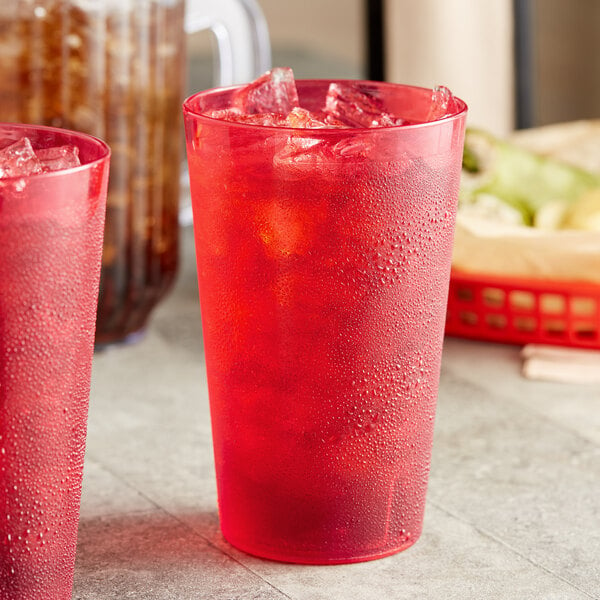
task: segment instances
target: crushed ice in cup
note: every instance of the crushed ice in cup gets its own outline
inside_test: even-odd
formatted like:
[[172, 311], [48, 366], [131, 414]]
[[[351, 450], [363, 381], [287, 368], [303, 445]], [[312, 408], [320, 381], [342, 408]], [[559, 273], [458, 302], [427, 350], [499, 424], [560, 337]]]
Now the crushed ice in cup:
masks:
[[325, 128], [330, 127], [326, 119], [317, 114], [311, 112], [306, 109], [299, 107], [295, 107], [286, 117], [287, 126], [294, 128], [309, 128], [313, 129], [318, 128]]
[[262, 243], [265, 251], [271, 258], [281, 258], [304, 254], [310, 246], [314, 225], [310, 218], [310, 208], [301, 206], [295, 206], [279, 201], [262, 204], [255, 217], [258, 236]]
[[42, 166], [34, 151], [29, 138], [21, 138], [0, 150], [0, 178], [21, 177], [41, 173], [43, 170]]
[[230, 107], [232, 108], [220, 109], [207, 112], [206, 115], [215, 119], [254, 125], [267, 126], [285, 126], [285, 115], [275, 113], [267, 112], [252, 114], [245, 113], [243, 110], [237, 107]]
[[323, 100], [323, 109], [314, 111], [301, 107], [292, 68], [277, 67], [267, 72], [254, 81], [242, 87], [234, 94], [231, 107], [206, 111], [204, 115], [217, 119], [261, 126], [286, 127], [300, 129], [373, 128], [406, 125], [426, 122], [439, 119], [454, 112], [456, 108], [454, 97], [448, 88], [437, 85], [432, 91], [432, 105], [425, 120], [407, 120], [384, 111], [378, 98], [361, 88], [360, 84], [349, 82], [332, 82]]
[[55, 171], [75, 167], [80, 165], [79, 154], [79, 150], [76, 146], [68, 145], [46, 148], [36, 150], [36, 154], [43, 167], [44, 171]]
[[349, 127], [366, 128], [400, 125], [405, 121], [393, 117], [382, 110], [375, 98], [357, 88], [356, 85], [335, 83], [331, 83], [326, 96], [325, 105], [325, 111], [332, 123], [341, 123]]
[[307, 110], [299, 107], [294, 108], [286, 114], [270, 112], [247, 114], [236, 107], [211, 111], [206, 114], [212, 118], [225, 120], [254, 125], [299, 128], [324, 128], [329, 126], [323, 119]]
[[312, 138], [295, 137], [291, 136], [288, 140], [273, 157], [273, 163], [275, 168], [280, 168], [285, 170], [287, 179], [296, 179], [310, 176], [319, 165], [325, 163], [328, 159], [326, 144], [323, 141]]
[[32, 175], [69, 168], [80, 165], [78, 147], [68, 145], [34, 150], [30, 140], [24, 137], [0, 149], [0, 178], [26, 177]]
[[269, 71], [251, 83], [241, 88], [234, 98], [233, 106], [240, 109], [244, 114], [270, 113], [287, 114], [293, 109], [299, 106], [299, 101], [293, 73], [291, 68], [276, 67]]
[[432, 121], [443, 117], [450, 113], [454, 108], [454, 98], [450, 90], [444, 86], [436, 86], [432, 92], [432, 104], [426, 121]]
[[356, 158], [364, 158], [368, 156], [373, 147], [373, 141], [361, 135], [360, 137], [343, 139], [336, 143], [333, 148], [333, 152], [335, 155], [349, 158], [351, 157]]

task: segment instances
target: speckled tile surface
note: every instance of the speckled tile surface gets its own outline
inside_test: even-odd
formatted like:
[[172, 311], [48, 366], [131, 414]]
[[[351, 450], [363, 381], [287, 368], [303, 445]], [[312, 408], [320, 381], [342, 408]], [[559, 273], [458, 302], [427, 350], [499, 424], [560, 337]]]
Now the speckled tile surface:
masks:
[[143, 341], [134, 346], [111, 349], [95, 356], [77, 562], [73, 599], [161, 599], [262, 600], [280, 599], [303, 600], [502, 599], [587, 600], [600, 596], [600, 388], [526, 381], [521, 377], [518, 349], [448, 338], [445, 346], [425, 528], [422, 537], [410, 550], [381, 560], [352, 565], [318, 567], [282, 564], [253, 558], [234, 549], [222, 539], [218, 525], [208, 407], [190, 231], [184, 237], [184, 265], [176, 290], [158, 311]]

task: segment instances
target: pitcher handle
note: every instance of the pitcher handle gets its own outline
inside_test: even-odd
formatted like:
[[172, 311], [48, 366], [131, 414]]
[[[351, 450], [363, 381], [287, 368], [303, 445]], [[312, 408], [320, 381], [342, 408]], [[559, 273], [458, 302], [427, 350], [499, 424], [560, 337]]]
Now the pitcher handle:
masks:
[[186, 33], [194, 33], [201, 30], [210, 29], [216, 38], [218, 53], [218, 86], [226, 86], [250, 81], [271, 68], [271, 50], [267, 23], [256, 0], [187, 0], [186, 5], [185, 28]]

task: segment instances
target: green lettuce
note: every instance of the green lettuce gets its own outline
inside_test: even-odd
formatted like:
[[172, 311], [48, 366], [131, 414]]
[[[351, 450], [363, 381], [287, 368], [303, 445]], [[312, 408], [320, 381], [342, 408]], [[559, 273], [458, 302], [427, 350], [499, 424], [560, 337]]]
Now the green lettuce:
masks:
[[460, 207], [475, 207], [484, 201], [489, 205], [492, 197], [519, 215], [524, 225], [535, 226], [537, 221], [548, 221], [541, 217], [543, 212], [555, 214], [556, 227], [561, 227], [562, 214], [567, 212], [570, 206], [585, 197], [591, 190], [600, 189], [600, 175], [527, 150], [511, 142], [499, 139], [490, 134], [477, 129], [468, 129], [465, 138], [460, 198]]

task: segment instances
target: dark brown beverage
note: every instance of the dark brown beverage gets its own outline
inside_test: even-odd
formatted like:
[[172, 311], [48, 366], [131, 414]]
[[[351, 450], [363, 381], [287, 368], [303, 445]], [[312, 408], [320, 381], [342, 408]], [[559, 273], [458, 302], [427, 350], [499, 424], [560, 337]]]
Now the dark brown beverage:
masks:
[[153, 308], [169, 289], [174, 279], [178, 261], [178, 228], [179, 176], [181, 156], [180, 113], [184, 50], [183, 20], [185, 3], [181, 0], [120, 1], [114, 0], [39, 0], [34, 3], [18, 0], [0, 6], [0, 120], [44, 124], [86, 132], [106, 140], [112, 148], [112, 154], [96, 339], [99, 344], [121, 341], [142, 331]]

